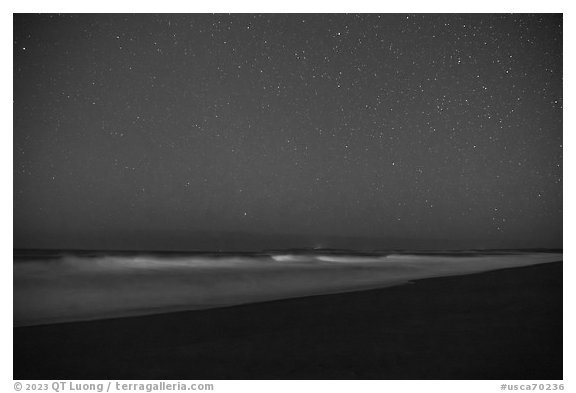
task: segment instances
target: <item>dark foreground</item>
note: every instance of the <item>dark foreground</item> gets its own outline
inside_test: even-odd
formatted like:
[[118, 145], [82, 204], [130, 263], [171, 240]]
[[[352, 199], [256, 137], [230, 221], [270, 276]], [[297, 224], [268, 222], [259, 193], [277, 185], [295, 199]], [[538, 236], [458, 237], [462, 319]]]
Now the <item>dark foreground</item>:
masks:
[[18, 328], [14, 328], [14, 379], [507, 379], [562, 379], [562, 262], [463, 276], [420, 280], [411, 285], [351, 293], [310, 297], [217, 309], [128, 318]]

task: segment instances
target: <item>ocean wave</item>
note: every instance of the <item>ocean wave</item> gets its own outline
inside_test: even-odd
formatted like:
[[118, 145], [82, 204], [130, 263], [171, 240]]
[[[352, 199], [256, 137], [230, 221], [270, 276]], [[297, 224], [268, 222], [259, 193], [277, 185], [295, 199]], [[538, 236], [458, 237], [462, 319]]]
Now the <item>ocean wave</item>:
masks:
[[236, 305], [264, 301], [390, 286], [416, 279], [466, 274], [563, 260], [561, 253], [535, 253], [531, 254], [446, 257], [401, 254], [384, 256], [353, 255], [283, 254], [221, 257], [196, 255], [186, 256], [133, 255], [129, 256], [105, 255], [86, 257], [67, 255], [57, 260], [14, 263], [14, 322], [17, 326], [56, 322], [104, 318], [111, 315], [132, 315], [140, 313], [156, 313], [176, 307], [188, 310]]

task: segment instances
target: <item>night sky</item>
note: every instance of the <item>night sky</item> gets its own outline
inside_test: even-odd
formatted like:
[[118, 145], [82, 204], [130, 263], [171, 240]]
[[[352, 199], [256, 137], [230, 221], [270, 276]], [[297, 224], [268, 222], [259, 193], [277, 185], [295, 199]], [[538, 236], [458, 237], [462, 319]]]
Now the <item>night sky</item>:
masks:
[[475, 248], [562, 247], [562, 15], [537, 15], [263, 14], [200, 14], [112, 15], [14, 15], [14, 248], [37, 248], [226, 250], [295, 247], [388, 248]]

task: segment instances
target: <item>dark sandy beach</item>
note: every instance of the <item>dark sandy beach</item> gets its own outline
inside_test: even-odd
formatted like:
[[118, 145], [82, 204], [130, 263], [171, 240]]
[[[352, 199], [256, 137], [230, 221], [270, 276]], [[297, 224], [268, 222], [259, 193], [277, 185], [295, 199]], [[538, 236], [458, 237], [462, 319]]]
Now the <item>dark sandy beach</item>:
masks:
[[418, 280], [412, 284], [375, 290], [308, 297], [208, 310], [18, 328], [14, 328], [14, 379], [533, 379], [562, 379], [562, 262], [462, 276]]

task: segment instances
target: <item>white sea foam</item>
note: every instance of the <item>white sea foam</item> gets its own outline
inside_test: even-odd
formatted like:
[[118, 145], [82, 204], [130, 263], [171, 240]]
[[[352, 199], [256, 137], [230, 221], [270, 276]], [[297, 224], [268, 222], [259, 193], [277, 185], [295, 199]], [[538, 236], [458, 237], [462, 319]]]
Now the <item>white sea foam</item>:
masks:
[[287, 254], [283, 255], [271, 255], [271, 257], [274, 261], [287, 263], [291, 262], [304, 263], [312, 263], [314, 260], [314, 256], [310, 255], [302, 255]]

